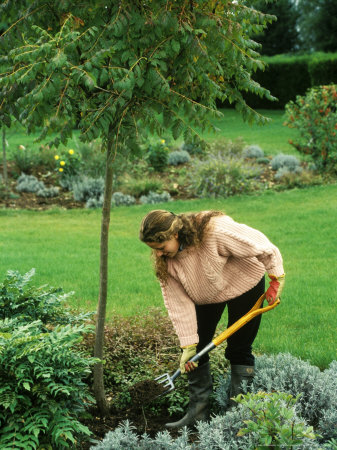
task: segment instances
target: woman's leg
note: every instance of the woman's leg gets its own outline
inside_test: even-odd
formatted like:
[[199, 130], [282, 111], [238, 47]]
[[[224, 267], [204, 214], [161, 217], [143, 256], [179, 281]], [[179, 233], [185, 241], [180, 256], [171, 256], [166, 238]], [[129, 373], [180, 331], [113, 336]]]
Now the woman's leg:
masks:
[[[252, 353], [252, 345], [258, 331], [261, 320], [261, 314], [246, 324], [229, 338], [228, 337], [225, 355], [232, 365], [239, 365], [254, 366], [254, 357]], [[252, 308], [260, 296], [264, 293], [265, 287], [265, 280], [264, 276], [257, 285], [249, 291], [234, 299], [227, 302], [228, 310], [228, 328]]]
[[[225, 307], [227, 302], [222, 302], [222, 303], [203, 305], [196, 305], [196, 309], [197, 321], [198, 329], [199, 341], [197, 348], [197, 352], [198, 352], [211, 342], [214, 336], [217, 325], [220, 319]], [[201, 366], [209, 360], [209, 356], [207, 352], [207, 354], [202, 356], [199, 361], [199, 366]]]

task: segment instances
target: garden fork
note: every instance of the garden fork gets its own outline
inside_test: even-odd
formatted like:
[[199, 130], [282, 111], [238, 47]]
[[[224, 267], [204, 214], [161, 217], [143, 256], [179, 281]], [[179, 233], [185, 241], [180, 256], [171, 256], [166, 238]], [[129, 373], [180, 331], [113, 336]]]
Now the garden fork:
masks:
[[[255, 317], [276, 307], [280, 302], [279, 298], [274, 304], [261, 308], [260, 308], [265, 298], [265, 292], [257, 301], [251, 310], [229, 327], [223, 332], [212, 340], [210, 343], [194, 356], [189, 360], [192, 362], [197, 361], [205, 354], [209, 352], [215, 348], [238, 330], [247, 323]], [[179, 369], [171, 376], [167, 373], [166, 373], [154, 379], [159, 383], [163, 385], [163, 392], [159, 395], [163, 395], [171, 391], [175, 388], [174, 384], [174, 380], [181, 375], [181, 370]]]

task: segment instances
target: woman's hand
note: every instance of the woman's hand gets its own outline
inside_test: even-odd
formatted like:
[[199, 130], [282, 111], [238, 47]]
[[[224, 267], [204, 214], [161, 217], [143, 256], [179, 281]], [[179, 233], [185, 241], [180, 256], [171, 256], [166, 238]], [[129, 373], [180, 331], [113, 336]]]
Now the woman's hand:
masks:
[[180, 363], [180, 369], [182, 374], [187, 373], [192, 371], [198, 366], [198, 362], [190, 362], [189, 360], [196, 354], [196, 350], [197, 344], [192, 344], [192, 345], [181, 347], [183, 351], [181, 356]]
[[266, 292], [266, 300], [267, 300], [269, 305], [270, 305], [274, 304], [277, 299], [279, 299], [280, 296], [284, 286], [285, 281], [285, 277], [284, 273], [282, 276], [277, 277], [273, 275], [269, 274], [269, 278], [272, 280], [269, 283], [269, 287]]

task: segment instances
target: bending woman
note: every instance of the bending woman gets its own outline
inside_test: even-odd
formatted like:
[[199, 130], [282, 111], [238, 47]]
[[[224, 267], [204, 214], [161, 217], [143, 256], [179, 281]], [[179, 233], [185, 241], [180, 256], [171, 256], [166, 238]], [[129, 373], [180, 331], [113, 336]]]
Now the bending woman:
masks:
[[[209, 416], [209, 397], [212, 391], [212, 382], [208, 353], [197, 362], [187, 362], [212, 340], [218, 323], [227, 304], [228, 310], [228, 327], [250, 310], [265, 290], [264, 276], [266, 271], [271, 281], [266, 293], [266, 298], [270, 306], [279, 298], [284, 284], [284, 272], [281, 254], [277, 247], [270, 242], [264, 234], [246, 225], [237, 223], [230, 217], [219, 211], [204, 211], [193, 214], [176, 214], [163, 210], [153, 210], [143, 218], [140, 229], [140, 239], [154, 250], [155, 262], [155, 270], [160, 283], [165, 305], [179, 339], [181, 348], [180, 368], [182, 373], [187, 373], [190, 399], [187, 412], [183, 418], [177, 422], [165, 424], [169, 428], [178, 428], [184, 426], [193, 426], [197, 420], [207, 420]], [[257, 316], [228, 339], [225, 354], [231, 365], [231, 376], [230, 397], [236, 397], [241, 391], [241, 384], [244, 379], [249, 385], [254, 375], [254, 357], [252, 353], [252, 345], [259, 328], [261, 316]]]

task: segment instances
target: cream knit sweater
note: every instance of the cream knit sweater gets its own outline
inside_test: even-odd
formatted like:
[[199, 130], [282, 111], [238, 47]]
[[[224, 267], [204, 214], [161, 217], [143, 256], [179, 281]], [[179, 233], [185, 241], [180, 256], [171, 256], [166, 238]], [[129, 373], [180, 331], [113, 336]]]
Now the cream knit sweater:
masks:
[[178, 336], [181, 347], [199, 342], [195, 308], [195, 304], [205, 304], [222, 302], [235, 298], [254, 287], [266, 272], [278, 276], [284, 274], [282, 259], [279, 249], [269, 241], [264, 234], [246, 225], [237, 223], [227, 215], [211, 217], [210, 225], [200, 246], [187, 248], [181, 251], [173, 258], [168, 258], [168, 270], [169, 276], [166, 283], [161, 283], [161, 287], [165, 305]]

